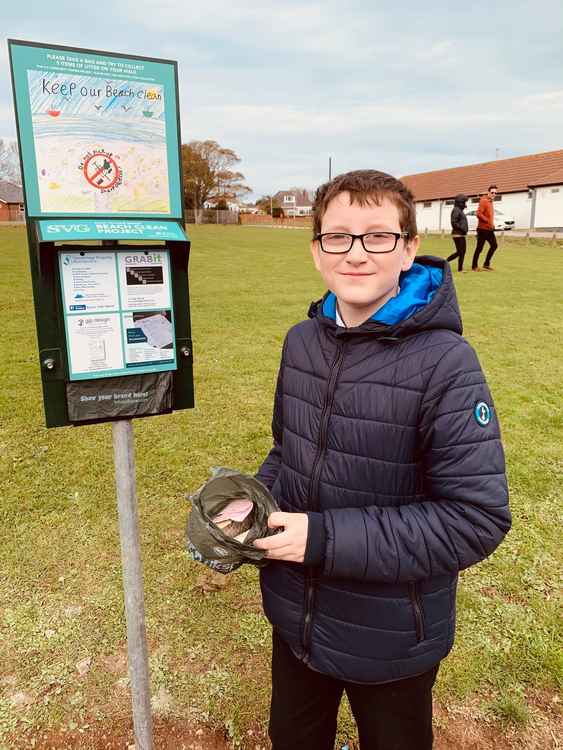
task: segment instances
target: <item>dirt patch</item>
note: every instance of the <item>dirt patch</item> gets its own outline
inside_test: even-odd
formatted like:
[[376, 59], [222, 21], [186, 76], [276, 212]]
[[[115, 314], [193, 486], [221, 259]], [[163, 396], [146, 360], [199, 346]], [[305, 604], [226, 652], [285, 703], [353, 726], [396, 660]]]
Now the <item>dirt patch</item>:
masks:
[[111, 674], [116, 675], [127, 675], [128, 671], [128, 664], [127, 647], [125, 643], [119, 650], [112, 654], [108, 654], [98, 657], [98, 661], [105, 670]]
[[504, 730], [483, 720], [472, 717], [470, 713], [457, 712], [453, 714], [438, 706], [435, 710], [435, 737], [434, 750], [559, 750], [560, 746], [557, 739], [563, 735], [561, 716], [554, 713], [550, 716], [545, 715], [534, 717], [526, 727], [521, 729], [508, 725]]
[[[557, 750], [561, 747], [557, 739], [561, 735], [562, 727], [560, 721], [534, 723], [523, 731], [512, 728], [501, 731], [496, 727], [470, 717], [453, 716], [439, 707], [436, 713], [436, 724], [434, 750]], [[131, 721], [122, 719], [109, 724], [91, 724], [82, 731], [53, 731], [37, 734], [25, 733], [11, 739], [9, 746], [12, 750], [112, 750], [135, 750], [133, 731]], [[155, 718], [153, 726], [154, 750], [232, 750], [232, 745], [224, 731], [198, 726], [179, 719]], [[270, 745], [262, 729], [248, 731], [240, 746], [241, 750], [269, 750]], [[358, 742], [353, 740], [349, 742], [350, 750], [359, 750]]]
[[[51, 731], [22, 735], [11, 739], [9, 747], [13, 750], [83, 750], [135, 750], [134, 737], [132, 723], [128, 720], [120, 720], [109, 724], [93, 724], [80, 731]], [[154, 750], [231, 750], [231, 746], [224, 733], [207, 727], [199, 727], [180, 720], [153, 719]]]

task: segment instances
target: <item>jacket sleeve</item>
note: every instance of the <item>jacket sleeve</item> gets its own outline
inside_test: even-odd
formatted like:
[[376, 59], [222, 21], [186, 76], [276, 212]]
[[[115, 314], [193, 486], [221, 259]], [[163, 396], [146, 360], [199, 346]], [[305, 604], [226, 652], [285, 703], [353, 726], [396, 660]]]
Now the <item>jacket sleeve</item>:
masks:
[[[323, 573], [328, 576], [385, 582], [407, 582], [457, 572], [484, 559], [495, 550], [511, 526], [504, 458], [498, 423], [488, 387], [477, 358], [470, 346], [463, 339], [444, 355], [432, 374], [419, 414], [419, 459], [423, 474], [426, 499], [418, 502], [392, 507], [373, 506], [323, 511], [326, 539]], [[482, 401], [489, 407], [490, 419], [487, 423], [487, 411], [477, 407]]]
[[278, 374], [274, 402], [272, 425], [273, 445], [268, 455], [262, 464], [256, 476], [270, 491], [277, 477], [281, 463], [283, 424], [283, 373], [286, 347], [286, 343], [284, 343], [279, 371]]
[[478, 207], [476, 212], [477, 218], [483, 222], [489, 223], [490, 219], [487, 205], [484, 198], [481, 198], [479, 202]]
[[451, 217], [450, 217], [452, 229], [455, 231], [462, 232], [461, 219], [460, 215], [461, 211], [456, 205], [451, 213]]

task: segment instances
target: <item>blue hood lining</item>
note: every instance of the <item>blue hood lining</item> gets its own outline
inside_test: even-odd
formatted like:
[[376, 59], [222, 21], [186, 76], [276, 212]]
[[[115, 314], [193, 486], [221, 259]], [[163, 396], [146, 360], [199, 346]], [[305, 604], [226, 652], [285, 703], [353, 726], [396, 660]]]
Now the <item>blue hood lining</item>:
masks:
[[[443, 281], [443, 272], [441, 268], [421, 264], [415, 262], [409, 270], [400, 274], [399, 281], [400, 292], [397, 296], [389, 300], [368, 319], [392, 326], [412, 316], [428, 304], [433, 298]], [[322, 310], [325, 317], [336, 320], [336, 295], [330, 291], [324, 301]]]

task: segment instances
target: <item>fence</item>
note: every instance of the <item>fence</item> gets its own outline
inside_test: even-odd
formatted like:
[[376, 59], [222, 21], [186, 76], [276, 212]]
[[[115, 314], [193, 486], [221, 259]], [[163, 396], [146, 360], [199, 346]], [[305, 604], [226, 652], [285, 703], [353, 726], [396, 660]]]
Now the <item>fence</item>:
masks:
[[240, 214], [240, 223], [246, 225], [261, 225], [285, 227], [285, 228], [298, 227], [311, 229], [312, 225], [312, 221], [311, 217], [301, 216], [303, 217], [295, 217], [273, 218], [268, 215], [246, 214]]
[[312, 225], [312, 218], [307, 216], [295, 217], [273, 218], [268, 215], [264, 215], [239, 213], [234, 211], [211, 209], [191, 209], [185, 211], [187, 224], [226, 224], [230, 225], [234, 224], [262, 226], [275, 226], [285, 228], [304, 228], [311, 229]]
[[197, 209], [195, 210], [186, 210], [185, 215], [185, 221], [189, 224], [239, 224], [239, 216], [238, 212], [225, 210], [211, 209]]

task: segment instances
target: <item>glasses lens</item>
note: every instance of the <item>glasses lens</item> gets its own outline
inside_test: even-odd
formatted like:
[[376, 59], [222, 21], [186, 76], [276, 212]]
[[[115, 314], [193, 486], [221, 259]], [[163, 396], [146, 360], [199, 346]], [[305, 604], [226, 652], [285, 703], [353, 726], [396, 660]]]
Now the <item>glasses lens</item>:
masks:
[[325, 252], [345, 252], [349, 250], [351, 245], [351, 239], [350, 235], [343, 233], [331, 233], [322, 235], [322, 247]]
[[367, 251], [372, 252], [389, 252], [394, 249], [396, 242], [396, 236], [392, 233], [388, 233], [383, 232], [379, 233], [372, 233], [364, 235], [364, 245]]

